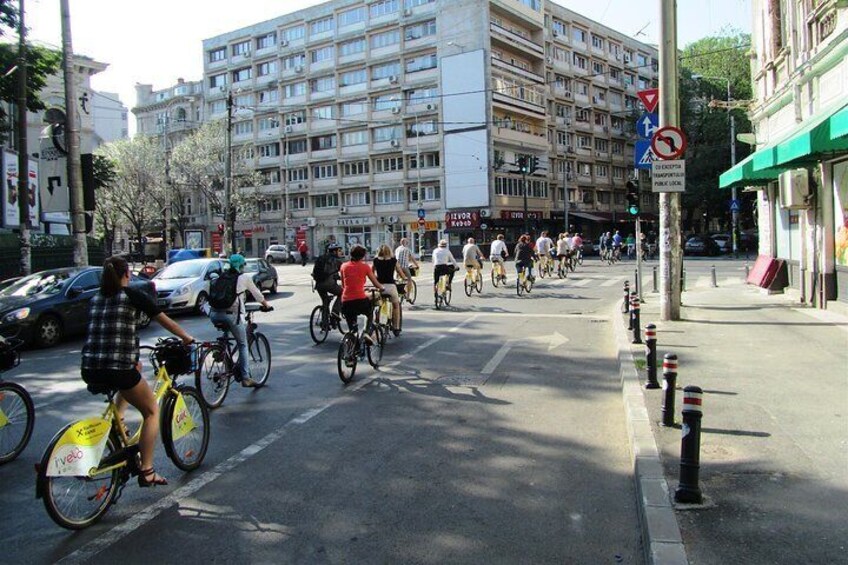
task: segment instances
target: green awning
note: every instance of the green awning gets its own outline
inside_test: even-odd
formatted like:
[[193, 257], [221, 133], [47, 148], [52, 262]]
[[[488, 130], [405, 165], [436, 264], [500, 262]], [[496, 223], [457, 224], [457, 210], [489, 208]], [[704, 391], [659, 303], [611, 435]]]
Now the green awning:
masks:
[[781, 171], [769, 167], [759, 170], [755, 170], [755, 165], [758, 155], [762, 158], [761, 152], [768, 150], [770, 153], [774, 148], [767, 147], [750, 155], [738, 163], [719, 177], [719, 188], [727, 188], [743, 186], [750, 186], [763, 185], [775, 180]]
[[848, 136], [848, 106], [830, 117], [830, 132], [831, 140], [835, 140], [842, 137]]
[[846, 109], [844, 99], [837, 106], [828, 108], [800, 124], [798, 129], [785, 140], [776, 146], [776, 164], [788, 169], [793, 165], [800, 165], [817, 161], [829, 154], [848, 150], [848, 137], [837, 136], [834, 140], [831, 134], [831, 118], [835, 117], [838, 113]]

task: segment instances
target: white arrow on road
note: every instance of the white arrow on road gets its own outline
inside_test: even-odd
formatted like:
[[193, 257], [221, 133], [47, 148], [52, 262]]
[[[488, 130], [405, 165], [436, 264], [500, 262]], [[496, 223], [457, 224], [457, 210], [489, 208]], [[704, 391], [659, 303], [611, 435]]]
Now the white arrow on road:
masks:
[[535, 336], [527, 338], [518, 338], [509, 340], [503, 344], [481, 371], [481, 374], [492, 374], [507, 355], [516, 342], [523, 341], [530, 341], [547, 343], [547, 351], [552, 351], [556, 348], [568, 342], [568, 338], [556, 331], [549, 335]]

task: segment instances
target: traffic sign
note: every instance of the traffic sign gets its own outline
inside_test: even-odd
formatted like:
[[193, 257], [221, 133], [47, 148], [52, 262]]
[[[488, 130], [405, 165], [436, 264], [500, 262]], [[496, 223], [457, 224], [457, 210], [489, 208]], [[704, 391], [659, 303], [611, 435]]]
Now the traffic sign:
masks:
[[419, 208], [417, 211], [418, 218], [421, 219], [425, 218], [426, 216], [426, 212], [423, 208]]
[[652, 163], [656, 160], [651, 148], [651, 142], [648, 140], [640, 140], [635, 141], [634, 158], [634, 166], [639, 169], [651, 169]]
[[420, 226], [419, 227], [418, 232], [421, 236], [425, 235], [426, 231], [425, 227], [422, 225]]
[[425, 218], [421, 217], [420, 217], [418, 221], [419, 226], [422, 228], [426, 225], [426, 221]]
[[686, 148], [686, 137], [682, 130], [676, 127], [671, 126], [667, 126], [657, 130], [654, 135], [651, 141], [651, 147], [656, 158], [667, 160], [673, 160], [682, 156]]
[[641, 138], [651, 140], [658, 127], [658, 116], [654, 113], [649, 113], [645, 112], [639, 117], [636, 124], [638, 133]]
[[730, 211], [735, 212], [739, 212], [741, 208], [740, 207], [740, 203], [738, 199], [735, 199], [730, 201]]
[[658, 160], [654, 162], [652, 169], [652, 191], [656, 193], [673, 192], [685, 192], [685, 160]]
[[489, 226], [485, 223], [481, 223], [480, 225], [480, 229], [482, 230], [486, 230], [488, 227]]
[[639, 91], [636, 93], [642, 102], [648, 113], [653, 113], [657, 108], [659, 100], [659, 89], [656, 88]]

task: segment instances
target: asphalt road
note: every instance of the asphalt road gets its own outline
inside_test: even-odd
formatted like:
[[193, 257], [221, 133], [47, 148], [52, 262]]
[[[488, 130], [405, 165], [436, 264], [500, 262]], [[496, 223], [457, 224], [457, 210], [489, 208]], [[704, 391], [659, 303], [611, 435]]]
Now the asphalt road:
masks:
[[[516, 296], [511, 262], [509, 287], [493, 289], [487, 277], [481, 296], [465, 297], [458, 275], [451, 309], [433, 310], [429, 264], [419, 278], [419, 302], [405, 310], [403, 336], [389, 342], [379, 371], [361, 363], [354, 382], [345, 387], [335, 372], [338, 332], [316, 347], [308, 336], [307, 317], [318, 298], [310, 292], [309, 267], [279, 266], [281, 293], [272, 300], [277, 310], [256, 318], [273, 345], [273, 367], [268, 386], [258, 391], [232, 388], [222, 408], [213, 412], [210, 448], [202, 468], [184, 475], [157, 449], [157, 470], [172, 481], [169, 487], [142, 490], [129, 483], [119, 501], [96, 527], [73, 534], [54, 525], [34, 495], [34, 466], [55, 431], [67, 422], [99, 412], [103, 399], [88, 394], [78, 376], [80, 339], [49, 350], [25, 351], [21, 366], [5, 376], [26, 386], [36, 400], [37, 422], [30, 446], [18, 460], [0, 468], [0, 532], [5, 562], [185, 562], [212, 561], [337, 563], [382, 562], [443, 563], [588, 562], [641, 563], [642, 557], [610, 319], [624, 279], [632, 277], [632, 262], [610, 267], [591, 259], [567, 280], [540, 280], [530, 295]], [[186, 316], [177, 319], [198, 339], [214, 338], [215, 331], [206, 318]], [[709, 262], [692, 262], [689, 284], [708, 284]], [[741, 263], [722, 263], [719, 277], [740, 276]], [[148, 342], [165, 333], [153, 326], [142, 334]]]

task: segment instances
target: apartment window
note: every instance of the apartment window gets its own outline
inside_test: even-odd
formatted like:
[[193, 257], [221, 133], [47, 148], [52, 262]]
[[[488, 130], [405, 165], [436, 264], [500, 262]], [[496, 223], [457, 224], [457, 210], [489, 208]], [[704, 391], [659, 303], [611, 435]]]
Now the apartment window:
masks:
[[363, 114], [367, 112], [367, 100], [357, 100], [355, 101], [346, 102], [341, 104], [340, 109], [341, 116], [344, 117]]
[[426, 121], [411, 122], [407, 124], [406, 135], [408, 137], [417, 137], [421, 136], [434, 135], [438, 133], [438, 125], [436, 120], [428, 120]]
[[214, 115], [215, 114], [221, 113], [226, 111], [226, 100], [218, 100], [210, 103], [210, 113]]
[[532, 9], [537, 12], [541, 10], [541, 4], [540, 0], [519, 0], [520, 3]]
[[573, 55], [573, 64], [578, 68], [586, 70], [587, 68], [587, 59], [584, 57], [575, 53]]
[[284, 97], [289, 98], [303, 96], [306, 94], [306, 82], [297, 82], [295, 83], [288, 84], [283, 87], [284, 91]]
[[598, 191], [598, 202], [601, 204], [609, 204], [610, 202], [610, 193], [607, 191]]
[[377, 49], [397, 44], [400, 42], [400, 33], [398, 29], [375, 34], [370, 36], [370, 47], [373, 49]]
[[227, 56], [227, 52], [226, 47], [222, 47], [208, 51], [208, 62], [212, 63], [225, 60]]
[[402, 135], [402, 131], [401, 126], [386, 126], [373, 129], [373, 142], [383, 142], [398, 139], [400, 139]]
[[566, 27], [565, 23], [557, 19], [553, 19], [551, 28], [554, 33], [559, 36], [566, 36]]
[[582, 43], [586, 43], [586, 35], [587, 35], [586, 31], [577, 27], [572, 27], [572, 36], [574, 41]]
[[553, 55], [553, 59], [562, 62], [568, 62], [569, 52], [561, 47], [554, 47], [552, 51]]
[[637, 104], [637, 101], [635, 97], [627, 96], [625, 98], [625, 107], [628, 109], [632, 109], [636, 108]]
[[604, 178], [608, 177], [609, 171], [608, 166], [603, 164], [595, 164], [595, 172], [596, 176], [600, 178]]
[[576, 83], [576, 88], [577, 94], [581, 95], [582, 96], [588, 96], [589, 91], [589, 87], [587, 83], [579, 81], [577, 82]]
[[358, 38], [353, 40], [344, 42], [339, 45], [339, 56], [343, 57], [365, 52], [366, 42], [364, 38]]
[[209, 77], [209, 84], [210, 88], [222, 87], [227, 84], [226, 80], [227, 76], [226, 74], [220, 74], [214, 75]]
[[280, 155], [280, 143], [269, 143], [271, 144], [258, 145], [259, 157], [275, 157]]
[[330, 120], [334, 118], [334, 108], [331, 104], [326, 106], [314, 107], [310, 110], [311, 119], [315, 120]]
[[625, 48], [624, 51], [624, 61], [625, 63], [629, 63], [633, 60], [634, 56], [634, 52], [630, 49]]
[[301, 110], [301, 111], [292, 112], [285, 114], [284, 119], [285, 125], [291, 126], [303, 123], [305, 122], [305, 111]]
[[299, 167], [297, 168], [289, 168], [287, 171], [287, 177], [289, 182], [304, 181], [308, 179], [308, 167]]
[[233, 159], [241, 161], [252, 160], [255, 156], [255, 151], [253, 145], [245, 145], [234, 149], [233, 154]]
[[302, 154], [307, 152], [307, 143], [306, 139], [298, 139], [296, 140], [290, 140], [286, 142], [286, 153], [290, 155]]
[[609, 72], [609, 77], [610, 81], [615, 82], [619, 82], [621, 78], [621, 72], [617, 69], [610, 67]]
[[[429, 185], [429, 184], [420, 186], [421, 198], [422, 201], [437, 201], [441, 199], [440, 190], [440, 184]], [[418, 186], [413, 186], [408, 189], [409, 199], [410, 202], [419, 202], [419, 191]]]
[[620, 141], [613, 141], [611, 144], [611, 153], [615, 155], [619, 155], [623, 154], [624, 150], [624, 143]]
[[311, 149], [314, 151], [327, 150], [335, 148], [337, 144], [337, 137], [334, 133], [329, 135], [319, 136], [311, 138]]
[[277, 72], [277, 61], [270, 61], [262, 63], [257, 66], [257, 75], [262, 76], [275, 75]]
[[437, 58], [436, 53], [432, 53], [415, 57], [410, 59], [406, 59], [405, 64], [405, 69], [407, 73], [410, 73], [435, 68], [437, 67]]
[[360, 23], [365, 21], [365, 7], [358, 7], [353, 9], [339, 13], [338, 16], [338, 26], [340, 28]]
[[364, 129], [362, 130], [346, 131], [341, 134], [341, 140], [342, 146], [350, 146], [363, 145], [368, 143], [368, 131]]
[[306, 58], [304, 53], [300, 53], [283, 58], [283, 68], [288, 70], [292, 70], [296, 68], [305, 66]]
[[641, 54], [637, 54], [636, 56], [637, 66], [641, 68], [650, 66], [649, 65], [648, 59], [645, 55]]
[[392, 62], [380, 65], [376, 65], [371, 68], [371, 74], [372, 80], [377, 80], [391, 77], [392, 76], [398, 76], [400, 73], [400, 61], [392, 61]]
[[625, 73], [624, 76], [624, 83], [627, 85], [631, 86], [635, 84], [635, 76], [629, 73]]
[[599, 139], [595, 139], [595, 149], [596, 151], [605, 153], [609, 152], [609, 143], [607, 140], [598, 138]]
[[333, 59], [334, 55], [334, 48], [331, 44], [330, 46], [323, 47], [310, 52], [310, 60], [312, 64], [314, 64]]
[[590, 118], [591, 112], [586, 109], [580, 109], [575, 112], [575, 117], [578, 122], [588, 122]]
[[374, 159], [374, 173], [381, 173], [399, 171], [403, 171], [403, 157], [391, 157], [389, 158], [380, 158]]
[[312, 172], [312, 179], [317, 180], [338, 177], [338, 165], [335, 163], [324, 163], [311, 166]]
[[437, 87], [430, 87], [428, 88], [422, 88], [406, 91], [406, 98], [409, 104], [413, 104], [435, 102], [439, 96]]
[[331, 16], [317, 20], [313, 21], [309, 24], [310, 26], [310, 35], [315, 35], [334, 30], [334, 18]]
[[594, 94], [593, 98], [599, 103], [605, 103], [607, 98], [607, 91], [604, 89], [597, 88], [594, 90]]
[[577, 135], [577, 144], [579, 148], [591, 148], [592, 146], [591, 137], [584, 135]]
[[593, 34], [591, 38], [592, 42], [592, 46], [595, 48], [599, 49], [603, 49], [604, 45], [604, 41], [601, 37], [594, 35]]
[[565, 132], [561, 131], [557, 131], [556, 136], [557, 144], [559, 145], [570, 146], [569, 139], [569, 135]]
[[435, 0], [405, 0], [405, 5], [407, 8], [411, 8], [435, 2]]
[[370, 169], [368, 160], [362, 160], [360, 161], [355, 161], [343, 163], [343, 176], [356, 176], [367, 175]]
[[611, 127], [615, 130], [622, 131], [624, 127], [624, 119], [616, 116], [611, 116]]
[[[426, 153], [421, 153], [420, 158], [421, 168], [438, 168], [440, 165], [440, 154], [437, 152], [430, 152]], [[408, 163], [408, 169], [418, 169], [419, 157], [416, 153], [409, 156]]]
[[403, 202], [403, 189], [390, 189], [388, 190], [380, 190], [375, 192], [375, 201], [377, 205], [396, 204]]
[[369, 9], [370, 17], [375, 18], [394, 13], [399, 10], [400, 0], [381, 0], [381, 1], [370, 4]]
[[638, 89], [641, 90], [647, 89], [649, 87], [649, 83], [648, 80], [640, 76], [638, 79], [637, 84]]
[[314, 79], [310, 81], [310, 89], [312, 93], [316, 93], [331, 92], [335, 90], [336, 84], [336, 80], [334, 76], [321, 77], [323, 78]]
[[237, 108], [242, 108], [250, 106], [251, 102], [252, 102], [252, 98], [250, 94], [243, 94], [235, 97], [234, 102], [234, 106]]
[[585, 204], [594, 204], [594, 193], [592, 190], [584, 189], [582, 191], [582, 202]]
[[555, 88], [568, 91], [571, 90], [571, 80], [564, 76], [556, 74], [554, 80]]
[[406, 41], [410, 41], [420, 39], [428, 36], [432, 36], [436, 35], [436, 20], [431, 20], [429, 21], [405, 27], [404, 32], [404, 37]]
[[266, 185], [279, 184], [281, 179], [280, 169], [275, 169], [271, 170], [264, 170], [259, 172], [262, 177], [262, 184]]
[[303, 210], [307, 209], [308, 205], [308, 198], [305, 196], [289, 196], [289, 209], [294, 210]]
[[259, 131], [266, 131], [275, 129], [279, 127], [279, 119], [271, 117], [265, 117], [267, 118], [262, 118], [257, 121]]
[[400, 108], [400, 99], [399, 94], [395, 93], [375, 97], [373, 100], [374, 110], [379, 111], [389, 110], [393, 108]]
[[303, 39], [305, 35], [305, 26], [299, 26], [288, 28], [281, 31], [281, 38], [289, 42]]
[[251, 79], [252, 73], [250, 67], [247, 68], [239, 69], [232, 72], [232, 79], [234, 83]]
[[622, 98], [621, 94], [616, 92], [610, 91], [609, 96], [609, 100], [611, 105], [616, 106], [622, 106]]
[[259, 37], [256, 40], [256, 48], [259, 49], [268, 48], [272, 47], [276, 45], [276, 32], [272, 32]]
[[251, 134], [253, 131], [253, 121], [243, 121], [241, 122], [237, 122], [233, 124], [233, 131], [234, 135], [242, 135]]
[[325, 195], [313, 196], [312, 199], [314, 208], [333, 208], [338, 207], [338, 194], [327, 194]]
[[276, 89], [268, 89], [270, 90], [261, 91], [257, 93], [257, 105], [271, 105], [277, 103], [279, 100], [279, 91]]
[[365, 69], [358, 69], [342, 73], [340, 76], [339, 86], [343, 87], [367, 83], [367, 73]]
[[625, 175], [625, 168], [623, 167], [614, 166], [612, 169], [612, 175], [613, 179], [620, 180], [624, 179]]
[[607, 115], [602, 113], [596, 112], [594, 116], [594, 124], [597, 126], [606, 126], [607, 124]]
[[599, 76], [605, 74], [605, 66], [601, 63], [593, 60], [592, 65], [592, 70], [594, 74]]
[[577, 171], [579, 175], [587, 176], [591, 176], [592, 172], [592, 165], [588, 163], [577, 162]]
[[355, 192], [349, 192], [344, 194], [343, 202], [345, 206], [366, 206], [370, 205], [370, 191], [359, 191]]
[[232, 45], [232, 56], [246, 56], [250, 54], [250, 41], [244, 41]]

